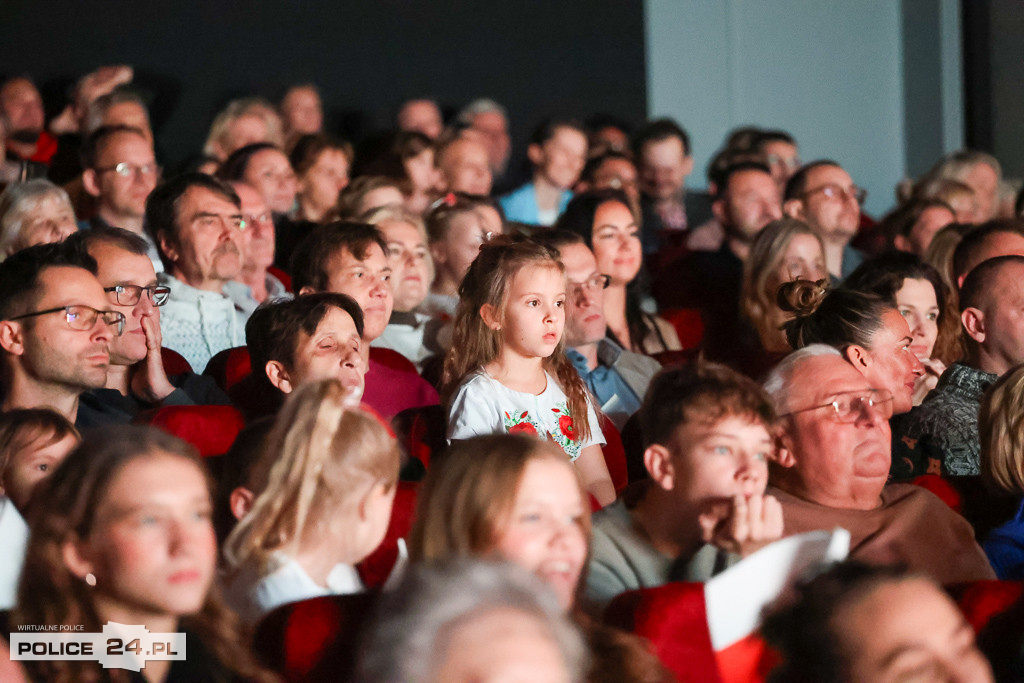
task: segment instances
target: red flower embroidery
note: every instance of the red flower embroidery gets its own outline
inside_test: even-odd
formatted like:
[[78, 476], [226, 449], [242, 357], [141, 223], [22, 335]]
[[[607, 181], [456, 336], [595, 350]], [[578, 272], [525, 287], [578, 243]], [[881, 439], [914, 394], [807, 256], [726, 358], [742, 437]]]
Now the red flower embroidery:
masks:
[[574, 422], [572, 417], [568, 415], [562, 415], [559, 419], [558, 425], [561, 432], [569, 439], [574, 441], [576, 438], [576, 432]]
[[537, 436], [537, 430], [530, 422], [520, 422], [509, 429], [509, 434], [524, 433], [533, 436]]

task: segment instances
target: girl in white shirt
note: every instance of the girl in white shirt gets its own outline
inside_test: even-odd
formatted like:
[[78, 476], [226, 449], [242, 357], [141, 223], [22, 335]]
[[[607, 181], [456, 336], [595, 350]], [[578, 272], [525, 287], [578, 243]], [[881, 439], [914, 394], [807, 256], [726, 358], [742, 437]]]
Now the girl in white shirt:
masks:
[[585, 487], [603, 506], [615, 501], [615, 492], [600, 446], [605, 442], [584, 383], [564, 353], [563, 327], [565, 322], [566, 276], [556, 250], [528, 240], [522, 242], [500, 236], [484, 245], [460, 285], [460, 302], [454, 325], [452, 347], [446, 359], [441, 396], [448, 406], [448, 439], [457, 440], [493, 433], [524, 433], [557, 443], [574, 465]]
[[225, 543], [224, 556], [228, 566], [226, 597], [246, 623], [253, 624], [278, 605], [325, 595], [355, 593], [364, 589], [354, 567], [381, 543], [389, 522], [399, 469], [399, 455], [396, 441], [379, 419], [352, 404], [348, 393], [336, 379], [303, 385], [289, 397], [265, 446], [264, 458], [274, 457], [266, 477], [266, 485]]

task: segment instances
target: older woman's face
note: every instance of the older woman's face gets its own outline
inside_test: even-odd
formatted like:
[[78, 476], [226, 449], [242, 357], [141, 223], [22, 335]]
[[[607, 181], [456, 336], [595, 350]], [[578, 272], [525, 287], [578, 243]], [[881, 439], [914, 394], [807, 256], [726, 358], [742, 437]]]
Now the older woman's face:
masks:
[[297, 180], [287, 157], [278, 149], [264, 149], [252, 155], [246, 168], [243, 180], [254, 187], [260, 192], [269, 208], [276, 213], [286, 213], [292, 209], [297, 191]]
[[592, 244], [599, 271], [611, 276], [612, 284], [624, 285], [636, 277], [641, 265], [641, 247], [637, 223], [631, 211], [626, 205], [616, 201], [609, 201], [600, 205], [595, 212], [592, 230]]
[[884, 683], [900, 681], [949, 681], [987, 683], [993, 680], [991, 667], [976, 645], [974, 631], [952, 600], [939, 588], [925, 578], [910, 578], [882, 583], [860, 598], [855, 604], [842, 608], [834, 615], [833, 622], [841, 650], [846, 656], [850, 680]]
[[412, 311], [425, 300], [433, 278], [433, 267], [426, 239], [423, 233], [416, 226], [400, 221], [385, 221], [377, 226], [389, 247], [388, 257], [392, 270], [392, 282], [394, 290], [394, 310], [402, 312]]
[[25, 213], [19, 237], [14, 241], [10, 253], [14, 252], [27, 247], [48, 243], [60, 242], [78, 230], [74, 213], [70, 205], [60, 198], [54, 196], [45, 198]]

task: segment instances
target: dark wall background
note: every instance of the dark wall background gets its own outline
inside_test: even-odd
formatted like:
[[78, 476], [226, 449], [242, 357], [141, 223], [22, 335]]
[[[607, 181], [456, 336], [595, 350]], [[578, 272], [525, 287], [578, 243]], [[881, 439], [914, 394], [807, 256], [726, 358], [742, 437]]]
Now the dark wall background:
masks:
[[0, 5], [0, 72], [31, 75], [43, 89], [48, 108], [58, 108], [73, 79], [103, 64], [126, 63], [136, 67], [136, 81], [156, 96], [151, 111], [163, 160], [172, 163], [200, 150], [214, 114], [231, 98], [255, 93], [276, 101], [289, 83], [311, 81], [321, 87], [329, 130], [352, 138], [390, 124], [397, 104], [410, 97], [431, 96], [453, 111], [477, 96], [493, 97], [510, 109], [515, 157], [521, 157], [531, 128], [547, 115], [583, 116], [600, 110], [638, 123], [646, 114], [643, 3], [617, 0], [538, 0], [506, 2], [443, 0], [306, 0], [299, 2], [237, 2], [182, 0], [1, 0]]

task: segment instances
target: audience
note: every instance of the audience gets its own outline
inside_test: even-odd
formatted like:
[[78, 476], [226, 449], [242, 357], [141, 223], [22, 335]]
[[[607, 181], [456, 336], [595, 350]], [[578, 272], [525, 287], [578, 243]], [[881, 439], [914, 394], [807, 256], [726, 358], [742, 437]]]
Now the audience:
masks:
[[66, 192], [45, 179], [37, 179], [9, 185], [0, 196], [0, 260], [24, 248], [35, 245], [61, 241], [77, 230], [74, 210]]
[[578, 180], [586, 159], [587, 139], [582, 127], [576, 122], [565, 120], [549, 120], [540, 125], [533, 133], [527, 152], [533, 171], [532, 180], [500, 199], [507, 220], [534, 225], [549, 226], [554, 223], [572, 198], [571, 190]]
[[455, 440], [493, 433], [522, 433], [556, 442], [576, 468], [585, 486], [601, 505], [610, 504], [617, 497], [600, 446], [606, 442], [587, 388], [564, 352], [566, 282], [565, 269], [554, 250], [535, 243], [499, 238], [484, 245], [460, 286], [460, 304], [455, 318], [452, 346], [445, 360], [441, 394], [448, 411], [448, 439]]
[[978, 475], [980, 471], [980, 446], [978, 428], [978, 412], [984, 392], [1002, 375], [1024, 361], [1024, 332], [1015, 325], [1019, 302], [1024, 295], [1024, 256], [1001, 256], [984, 262], [973, 270], [964, 281], [960, 294], [961, 317], [968, 354], [961, 360], [952, 364], [942, 373], [934, 390], [907, 416], [897, 437], [900, 444], [900, 458], [906, 466], [898, 472], [902, 480], [926, 473], [956, 476]]
[[343, 594], [361, 591], [363, 587], [354, 565], [371, 553], [385, 536], [400, 468], [397, 443], [376, 417], [357, 408], [357, 400], [337, 381], [329, 380], [301, 386], [286, 402], [264, 447], [264, 457], [273, 457], [263, 490], [256, 492], [249, 512], [241, 518], [223, 546], [228, 575], [226, 597], [244, 623], [252, 625], [276, 606], [321, 595]]
[[159, 283], [171, 290], [169, 300], [161, 314], [161, 327], [164, 345], [184, 356], [193, 369], [200, 372], [217, 352], [243, 344], [245, 315], [224, 292], [226, 284], [239, 276], [242, 266], [242, 232], [244, 225], [239, 197], [230, 187], [208, 175], [194, 173], [179, 176], [156, 188], [146, 202], [146, 229], [158, 246], [165, 271], [158, 276]]
[[770, 467], [768, 492], [781, 502], [785, 536], [812, 530], [841, 527], [851, 532], [850, 557], [869, 563], [902, 563], [914, 571], [923, 573], [944, 584], [994, 578], [994, 573], [974, 537], [970, 524], [927, 490], [906, 484], [886, 484], [890, 469], [891, 448], [888, 420], [892, 413], [893, 396], [888, 390], [875, 388], [833, 347], [814, 343], [787, 356], [769, 375], [764, 385], [780, 418], [778, 448]]
[[594, 515], [594, 536], [587, 580], [587, 596], [602, 604], [625, 591], [662, 585], [670, 581], [704, 581], [782, 534], [782, 512], [775, 498], [764, 495], [768, 480], [768, 463], [773, 451], [772, 433], [774, 414], [770, 401], [761, 388], [751, 380], [719, 365], [702, 364], [664, 371], [654, 378], [640, 415], [646, 447], [642, 457], [650, 479], [640, 498], [629, 507], [621, 500]]
[[[531, 680], [652, 683], [693, 678], [696, 658], [672, 659], [679, 648], [708, 649], [703, 632], [644, 639], [602, 624], [596, 615], [641, 634], [689, 616], [660, 608], [708, 581], [710, 606], [722, 572], [744, 572], [758, 548], [806, 531], [847, 529], [851, 559], [778, 594], [760, 632], [782, 657], [760, 656], [757, 680], [993, 680], [969, 627], [935, 585], [961, 584], [971, 624], [991, 595], [1010, 595], [1021, 572], [1024, 476], [1018, 451], [1024, 359], [1016, 308], [1024, 298], [1024, 195], [993, 156], [976, 150], [953, 151], [920, 177], [877, 188], [881, 225], [860, 212], [866, 194], [834, 160], [803, 164], [793, 135], [757, 123], [731, 129], [697, 180], [689, 135], [673, 120], [624, 121], [613, 111], [577, 112], [587, 124], [538, 116], [511, 121], [498, 102], [407, 99], [388, 130], [361, 112], [327, 119], [317, 86], [293, 80], [276, 104], [242, 92], [215, 117], [200, 157], [170, 159], [165, 180], [156, 150], [188, 151], [160, 134], [169, 103], [193, 101], [133, 68], [115, 64], [37, 87], [26, 74], [0, 84], [0, 412], [0, 611], [4, 633], [37, 629], [99, 631], [109, 621], [186, 634], [188, 661], [152, 661], [140, 672], [115, 671], [88, 660], [7, 661], [17, 647], [0, 639], [0, 678], [16, 680], [349, 680], [471, 680], [506, 676]], [[1001, 677], [1024, 623], [1015, 612], [1001, 615], [983, 637]], [[723, 680], [745, 680], [712, 619], [713, 656]], [[509, 130], [536, 129], [514, 165]], [[768, 576], [744, 580], [752, 591], [769, 588]], [[411, 529], [411, 569], [401, 540]]]
[[125, 315], [110, 308], [107, 296], [96, 276], [96, 262], [82, 250], [69, 248], [62, 244], [47, 244], [24, 249], [0, 263], [0, 348], [2, 352], [5, 386], [2, 409], [50, 407], [72, 422], [77, 420], [80, 394], [106, 385], [110, 341], [124, 331]]

